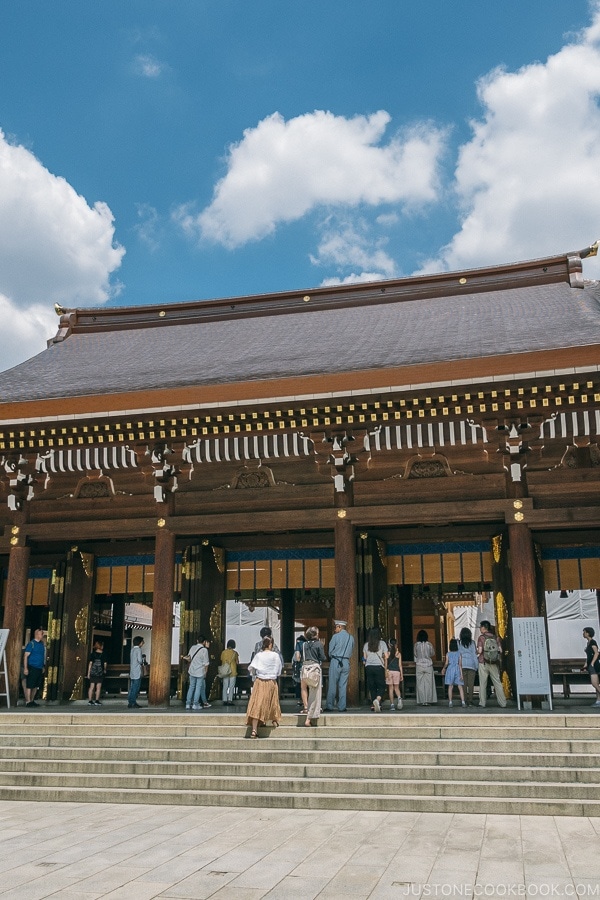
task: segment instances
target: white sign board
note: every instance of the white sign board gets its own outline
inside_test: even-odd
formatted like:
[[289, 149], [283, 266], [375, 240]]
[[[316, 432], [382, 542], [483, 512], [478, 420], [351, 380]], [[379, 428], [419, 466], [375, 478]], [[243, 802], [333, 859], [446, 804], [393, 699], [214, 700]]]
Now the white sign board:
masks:
[[544, 617], [513, 618], [513, 634], [517, 688], [517, 695], [542, 695], [551, 696], [551, 685], [545, 625]]
[[0, 629], [0, 679], [3, 675], [4, 685], [4, 691], [0, 691], [0, 697], [6, 697], [7, 707], [10, 708], [10, 699], [8, 685], [8, 677], [6, 659], [5, 653], [7, 641], [9, 634], [9, 629]]

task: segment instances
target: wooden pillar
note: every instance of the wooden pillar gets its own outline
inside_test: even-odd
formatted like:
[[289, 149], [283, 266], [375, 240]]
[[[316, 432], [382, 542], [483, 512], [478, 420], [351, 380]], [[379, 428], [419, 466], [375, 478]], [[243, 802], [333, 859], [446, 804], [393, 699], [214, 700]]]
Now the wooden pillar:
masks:
[[8, 675], [11, 706], [16, 706], [18, 697], [20, 669], [21, 661], [28, 579], [30, 552], [29, 546], [23, 545], [13, 545], [10, 550], [7, 578], [5, 607], [3, 627], [9, 629], [9, 634], [6, 652], [6, 660]]
[[155, 563], [152, 624], [152, 641], [148, 700], [149, 706], [170, 706], [171, 653], [175, 567], [175, 535], [164, 525], [159, 525], [155, 540]]
[[509, 537], [510, 559], [513, 599], [513, 614], [517, 617], [534, 617], [539, 615], [537, 596], [538, 591], [534, 549], [531, 531], [526, 523], [515, 523], [508, 526]]
[[118, 595], [112, 597], [112, 623], [110, 644], [108, 650], [108, 661], [112, 664], [122, 665], [123, 661], [123, 643], [125, 628], [125, 595]]
[[360, 656], [356, 626], [356, 607], [357, 601], [356, 580], [355, 538], [353, 524], [344, 516], [339, 515], [346, 510], [340, 509], [336, 518], [334, 531], [335, 543], [335, 617], [347, 621], [347, 631], [355, 637], [354, 659], [351, 661], [347, 697], [349, 704], [356, 705], [358, 701], [358, 689], [359, 673], [358, 662]]
[[291, 659], [294, 653], [295, 641], [295, 590], [291, 589], [281, 589], [281, 637], [280, 648], [285, 660]]

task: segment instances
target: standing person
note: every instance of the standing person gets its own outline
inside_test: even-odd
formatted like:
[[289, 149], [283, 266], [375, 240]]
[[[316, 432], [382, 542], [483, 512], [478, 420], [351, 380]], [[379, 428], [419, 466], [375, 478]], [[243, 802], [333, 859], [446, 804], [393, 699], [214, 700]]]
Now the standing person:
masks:
[[88, 705], [93, 706], [98, 706], [102, 705], [100, 699], [103, 681], [107, 670], [107, 662], [104, 653], [104, 645], [101, 640], [94, 641], [93, 649], [89, 655], [87, 677], [89, 682], [88, 697]]
[[[385, 678], [388, 689], [390, 704], [390, 711], [401, 710], [403, 706], [400, 685], [403, 680], [403, 672], [401, 655], [398, 648], [397, 640], [393, 638], [389, 642], [389, 653], [387, 659], [387, 664], [385, 670]], [[394, 695], [396, 695], [396, 707], [394, 704]]]
[[416, 677], [416, 704], [425, 706], [437, 703], [437, 693], [435, 681], [435, 673], [433, 667], [433, 659], [435, 655], [434, 647], [429, 641], [427, 631], [422, 629], [418, 632], [414, 648], [414, 653]]
[[338, 712], [346, 711], [347, 687], [350, 665], [354, 649], [354, 637], [347, 632], [347, 621], [334, 619], [334, 633], [329, 644], [328, 653], [330, 661], [326, 705], [326, 711], [332, 711], [336, 709], [336, 698]]
[[453, 637], [449, 643], [449, 649], [446, 655], [442, 673], [444, 677], [444, 682], [448, 689], [448, 702], [449, 707], [453, 707], [453, 702], [452, 698], [454, 684], [458, 687], [462, 707], [466, 707], [464, 694], [462, 664], [457, 640]]
[[[260, 640], [256, 643], [251, 658], [251, 662], [255, 654], [262, 651], [263, 643], [265, 637], [272, 637], [272, 629], [268, 626], [263, 626], [260, 631]], [[279, 654], [283, 668], [284, 662], [283, 657], [280, 650], [273, 640], [273, 649], [275, 653]]]
[[233, 705], [237, 675], [237, 667], [239, 663], [239, 656], [236, 650], [236, 642], [233, 640], [228, 640], [226, 649], [221, 652], [220, 662], [223, 667], [229, 666], [229, 675], [221, 674], [222, 686], [222, 697], [223, 705]]
[[189, 678], [189, 685], [186, 700], [186, 709], [198, 710], [204, 708], [210, 708], [206, 694], [206, 676], [210, 662], [208, 649], [211, 643], [203, 635], [199, 635], [196, 642], [189, 650], [187, 656], [183, 657], [189, 664], [188, 674]]
[[600, 655], [598, 645], [594, 638], [595, 632], [592, 627], [586, 627], [583, 631], [583, 636], [587, 643], [585, 648], [586, 658], [586, 664], [582, 670], [589, 672], [591, 683], [595, 690], [596, 694], [596, 699], [593, 705], [600, 708]]
[[482, 620], [480, 624], [480, 633], [477, 643], [479, 682], [479, 708], [485, 708], [487, 696], [487, 681], [489, 675], [493, 684], [497, 701], [500, 707], [505, 708], [507, 703], [500, 677], [500, 669], [502, 654], [502, 645], [500, 639], [491, 632], [491, 623], [487, 620]]
[[40, 626], [34, 629], [33, 639], [29, 641], [25, 648], [23, 656], [23, 673], [26, 680], [26, 691], [25, 698], [27, 707], [37, 707], [40, 705], [34, 700], [43, 682], [44, 674], [46, 663], [46, 647], [43, 639], [44, 629]]
[[255, 678], [247, 711], [247, 725], [252, 725], [250, 737], [256, 740], [258, 725], [271, 721], [274, 727], [278, 727], [281, 714], [279, 700], [278, 679], [282, 670], [282, 663], [280, 654], [274, 651], [274, 644], [272, 636], [266, 636], [262, 643], [262, 650], [254, 655], [249, 665], [249, 669]]
[[300, 709], [303, 705], [301, 695], [301, 680], [302, 658], [302, 647], [306, 639], [305, 634], [300, 634], [297, 639], [292, 660], [292, 676], [297, 704]]
[[478, 663], [477, 648], [472, 636], [471, 630], [467, 627], [463, 627], [460, 632], [459, 639], [459, 651], [461, 659], [461, 665], [465, 691], [465, 700], [467, 705], [475, 705], [474, 692], [475, 677], [478, 669]]
[[321, 713], [322, 687], [322, 664], [326, 659], [324, 649], [319, 637], [319, 629], [313, 625], [306, 630], [306, 640], [302, 647], [301, 694], [303, 705], [302, 713], [306, 715], [305, 726], [310, 727], [313, 720], [318, 720]]
[[142, 708], [137, 704], [137, 699], [141, 688], [143, 660], [142, 648], [144, 644], [143, 638], [139, 635], [133, 639], [133, 644], [130, 659], [130, 686], [128, 696], [128, 708]]
[[385, 691], [385, 670], [388, 653], [387, 645], [381, 638], [380, 628], [372, 628], [368, 633], [368, 639], [363, 648], [363, 660], [365, 667], [366, 688], [372, 702], [371, 711], [380, 712], [382, 697]]

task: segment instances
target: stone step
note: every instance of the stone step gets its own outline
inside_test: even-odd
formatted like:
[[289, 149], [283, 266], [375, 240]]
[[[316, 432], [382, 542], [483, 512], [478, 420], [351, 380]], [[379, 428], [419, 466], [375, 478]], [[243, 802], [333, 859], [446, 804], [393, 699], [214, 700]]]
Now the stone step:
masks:
[[[381, 796], [422, 795], [471, 797], [475, 804], [482, 798], [484, 804], [489, 797], [501, 798], [516, 795], [524, 799], [571, 800], [584, 800], [591, 794], [588, 784], [567, 784], [559, 782], [540, 783], [532, 781], [523, 781], [518, 783], [465, 780], [388, 779], [364, 778], [358, 781], [342, 780], [336, 777], [296, 778], [275, 777], [271, 775], [255, 777], [245, 775], [235, 777], [236, 790], [243, 794], [262, 791], [268, 794], [294, 793], [298, 794], [323, 792], [349, 796], [366, 793]], [[13, 773], [0, 770], [0, 786], [29, 786], [66, 789], [73, 787], [84, 787], [88, 785], [107, 790], [137, 789], [140, 793], [148, 790], [192, 793], [204, 791], [224, 791], [230, 789], [231, 779], [227, 776], [217, 777], [211, 774], [195, 777], [187, 775], [123, 775], [96, 773], [92, 774]]]
[[[501, 768], [470, 764], [458, 759], [453, 765], [436, 764], [400, 763], [384, 764], [377, 760], [370, 764], [350, 764], [317, 760], [313, 763], [284, 761], [198, 761], [110, 761], [103, 759], [55, 759], [46, 757], [46, 771], [58, 774], [136, 775], [148, 777], [157, 775], [196, 778], [214, 777], [218, 778], [271, 777], [280, 778], [333, 779], [363, 781], [374, 779], [386, 781], [421, 779], [429, 781], [458, 779], [464, 781], [471, 779], [478, 781], [542, 782], [600, 784], [600, 768], [596, 759], [595, 766], [580, 769], [574, 766], [552, 767], [525, 765], [514, 765]], [[40, 769], [39, 759], [29, 759], [21, 757], [10, 760], [4, 758], [0, 764], [2, 773], [37, 773]]]
[[496, 716], [468, 711], [464, 714], [324, 715], [316, 728], [303, 728], [303, 717], [285, 714], [280, 728], [262, 727], [257, 741], [250, 741], [244, 714], [100, 711], [89, 708], [85, 713], [32, 711], [0, 713], [0, 798], [108, 802], [165, 803], [191, 805], [310, 807], [314, 808], [489, 812], [558, 815], [600, 815], [600, 801], [593, 796], [600, 781], [600, 718], [594, 714], [570, 715], [508, 713]]
[[[154, 762], [160, 764], [176, 763], [210, 765], [224, 763], [246, 765], [255, 763], [313, 765], [364, 765], [364, 754], [340, 750], [258, 748], [246, 741], [241, 749], [229, 746], [225, 748], [197, 749], [192, 747], [185, 749], [83, 747], [77, 746], [54, 748], [42, 745], [3, 747], [0, 756], [4, 761], [21, 760], [30, 757], [39, 764], [39, 753], [32, 755], [35, 750], [44, 750], [44, 760], [49, 764], [56, 761], [124, 762]], [[546, 754], [519, 752], [504, 753], [490, 752], [485, 755], [485, 769], [500, 772], [511, 767], [531, 768], [535, 766], [556, 768], [593, 769], [600, 765], [597, 752], [586, 754]], [[421, 752], [417, 753], [380, 751], [369, 755], [373, 765], [387, 765], [467, 767], [479, 767], [483, 759], [480, 752], [466, 752], [462, 749], [454, 751]]]
[[[278, 750], [297, 750], [299, 746], [318, 751], [352, 752], [361, 754], [387, 751], [391, 753], [423, 753], [432, 751], [457, 752], [465, 750], [465, 739], [384, 737], [377, 739], [356, 737], [343, 739], [331, 731], [326, 735], [319, 729], [303, 729], [285, 730], [281, 728], [275, 731], [262, 728], [259, 732], [259, 743]], [[166, 737], [113, 735], [107, 731], [93, 735], [30, 735], [26, 733], [0, 736], [0, 757], [3, 747], [24, 747], [31, 746], [59, 748], [71, 746], [75, 739], [81, 748], [92, 747], [152, 749], [219, 749], [222, 745], [247, 746], [245, 735], [248, 729], [231, 737], [195, 735]], [[521, 739], [518, 732], [513, 732], [512, 740], [482, 740], [471, 736], [467, 742], [471, 750], [476, 746], [480, 753], [485, 754], [496, 752], [527, 752], [533, 754], [560, 753], [592, 754], [598, 752], [599, 742], [595, 740], [578, 740], [575, 733], [570, 740], [530, 739]]]
[[[474, 708], [464, 711], [460, 707], [431, 715], [410, 713], [405, 711], [379, 714], [359, 713], [323, 713], [319, 721], [320, 725], [333, 725], [337, 729], [380, 729], [416, 727], [420, 730], [430, 728], [440, 731], [455, 727], [461, 732], [474, 726], [495, 731], [513, 731], [515, 726], [525, 732], [541, 728], [560, 729], [589, 728], [597, 734], [600, 730], [600, 716], [592, 707], [589, 713], [565, 715], [550, 711], [540, 714], [517, 712], [509, 713], [499, 710], [481, 713]], [[42, 708], [25, 712], [1, 709], [2, 730], [18, 725], [47, 727], [50, 723], [53, 729], [68, 726], [94, 727], [108, 723], [115, 729], [152, 728], [166, 727], [170, 729], [196, 727], [238, 728], [245, 720], [245, 711], [221, 714], [216, 710], [179, 713], [158, 710], [148, 713], [143, 711], [105, 712], [103, 708], [76, 713], [46, 712]], [[284, 713], [281, 724], [293, 726], [305, 718], [298, 714]]]
[[[0, 799], [5, 800], [60, 802], [135, 803], [198, 806], [279, 808], [380, 811], [443, 812], [459, 814], [478, 812], [477, 798], [453, 793], [447, 796], [357, 794], [352, 796], [330, 793], [267, 793], [264, 789], [254, 792], [233, 790], [167, 791], [148, 789], [142, 793], [136, 788], [106, 789], [95, 786], [63, 788], [42, 786], [19, 785], [15, 786], [0, 786]], [[519, 796], [499, 797], [480, 798], [480, 805], [486, 814], [564, 816], [600, 816], [600, 801], [593, 798], [570, 800], [536, 799]]]

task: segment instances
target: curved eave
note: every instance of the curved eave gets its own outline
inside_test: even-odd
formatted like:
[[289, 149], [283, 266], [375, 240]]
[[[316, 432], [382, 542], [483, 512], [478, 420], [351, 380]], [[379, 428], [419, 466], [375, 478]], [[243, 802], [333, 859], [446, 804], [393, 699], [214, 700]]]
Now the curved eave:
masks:
[[474, 294], [537, 285], [565, 282], [575, 286], [583, 286], [581, 259], [577, 253], [506, 265], [390, 280], [230, 298], [128, 307], [62, 309], [58, 333], [51, 341], [62, 341], [71, 334], [220, 321], [259, 316], [269, 316], [329, 309], [338, 309]]

